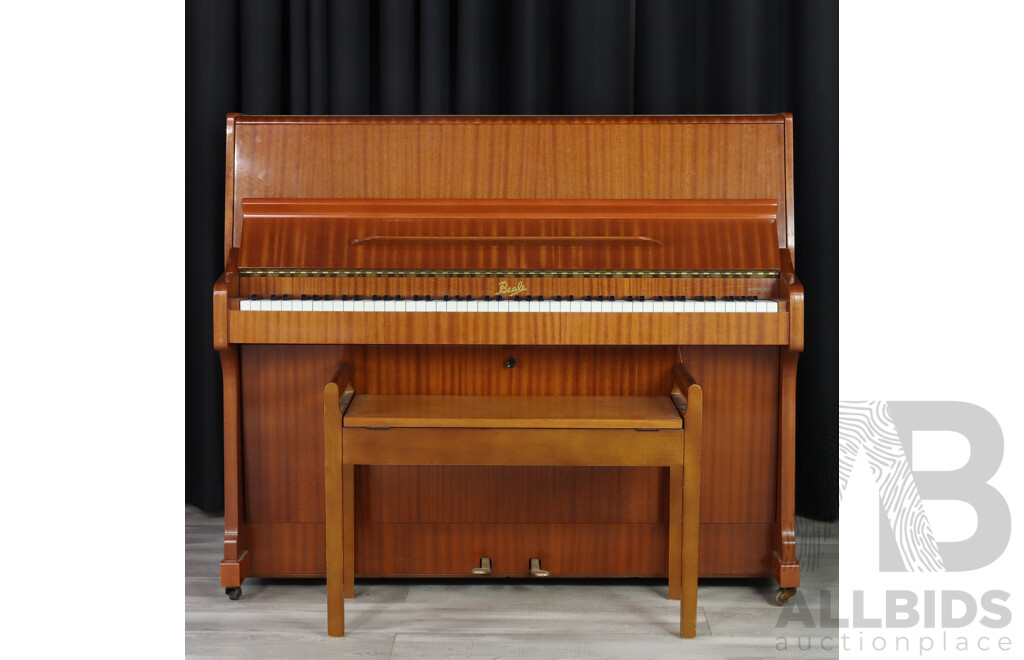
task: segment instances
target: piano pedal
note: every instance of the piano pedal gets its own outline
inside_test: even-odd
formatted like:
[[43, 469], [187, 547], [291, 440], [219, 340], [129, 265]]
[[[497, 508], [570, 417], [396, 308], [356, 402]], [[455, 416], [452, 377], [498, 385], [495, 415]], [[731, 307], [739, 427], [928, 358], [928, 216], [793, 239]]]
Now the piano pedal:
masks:
[[480, 560], [480, 566], [472, 569], [472, 574], [477, 575], [486, 576], [491, 574], [491, 562], [490, 558], [486, 557], [482, 557]]
[[550, 577], [550, 572], [541, 568], [540, 558], [530, 558], [530, 572], [531, 576], [538, 578]]

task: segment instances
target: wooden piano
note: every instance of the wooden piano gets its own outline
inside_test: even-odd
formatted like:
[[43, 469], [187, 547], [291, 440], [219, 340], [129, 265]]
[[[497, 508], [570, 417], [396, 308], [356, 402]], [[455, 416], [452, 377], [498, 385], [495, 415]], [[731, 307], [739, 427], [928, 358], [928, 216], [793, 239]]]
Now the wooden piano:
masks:
[[[534, 117], [277, 117], [234, 115], [227, 118], [224, 273], [214, 289], [214, 341], [224, 369], [225, 535], [221, 583], [235, 599], [245, 577], [324, 577], [326, 570], [323, 392], [342, 364], [350, 365], [355, 391], [372, 394], [477, 397], [647, 397], [669, 394], [676, 364], [684, 365], [704, 389], [699, 538], [700, 576], [775, 576], [783, 603], [800, 583], [794, 531], [794, 402], [797, 359], [803, 345], [803, 289], [793, 272], [794, 224], [791, 116]], [[529, 558], [540, 558], [545, 572], [558, 577], [669, 576], [667, 467], [580, 467], [505, 465], [361, 465], [350, 469], [355, 496], [347, 522], [355, 533], [355, 551], [345, 555], [346, 584], [355, 576], [469, 577], [487, 556], [494, 576], [530, 577]]]

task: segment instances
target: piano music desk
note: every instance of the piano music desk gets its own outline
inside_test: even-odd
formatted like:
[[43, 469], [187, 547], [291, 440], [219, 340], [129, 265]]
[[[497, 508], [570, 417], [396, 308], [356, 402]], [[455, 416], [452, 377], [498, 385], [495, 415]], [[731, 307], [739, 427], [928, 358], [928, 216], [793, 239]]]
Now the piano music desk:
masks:
[[[354, 552], [352, 467], [356, 465], [481, 465], [566, 466], [666, 466], [670, 468], [669, 534], [670, 598], [680, 597], [680, 635], [689, 639], [696, 635], [696, 606], [702, 392], [687, 369], [680, 363], [673, 368], [674, 387], [671, 396], [470, 396], [382, 394], [355, 394], [350, 366], [346, 364], [324, 390], [325, 465], [328, 602], [328, 631], [331, 636], [344, 636], [344, 597], [350, 589], [345, 576], [345, 556]], [[531, 557], [507, 557], [490, 555], [500, 563], [522, 562], [524, 577]]]

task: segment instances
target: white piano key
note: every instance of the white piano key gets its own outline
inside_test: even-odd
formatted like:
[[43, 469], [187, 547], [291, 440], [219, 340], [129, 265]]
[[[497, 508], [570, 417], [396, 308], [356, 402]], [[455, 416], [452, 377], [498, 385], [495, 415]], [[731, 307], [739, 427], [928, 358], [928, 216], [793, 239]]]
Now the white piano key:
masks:
[[282, 300], [270, 300], [270, 311], [282, 311]]
[[454, 312], [469, 312], [469, 301], [463, 300], [454, 301]]
[[313, 301], [310, 299], [302, 301], [300, 299], [301, 307], [301, 311], [313, 311]]
[[767, 301], [760, 300], [756, 302], [756, 312], [768, 312], [768, 306]]
[[605, 300], [600, 302], [600, 311], [603, 313], [609, 313], [613, 311], [613, 301]]
[[726, 301], [718, 300], [713, 303], [714, 304], [713, 311], [720, 313], [726, 311]]
[[578, 300], [574, 300], [570, 302], [570, 307], [569, 311], [572, 313], [578, 313], [583, 311], [583, 301]]
[[324, 311], [324, 301], [320, 300], [312, 300], [311, 303], [311, 311]]
[[498, 307], [498, 311], [505, 313], [510, 312], [510, 301], [506, 299], [502, 299], [504, 300], [499, 301]]
[[687, 311], [686, 302], [684, 301], [673, 301], [672, 304], [671, 311], [675, 313], [682, 313]]
[[397, 302], [393, 300], [384, 300], [383, 303], [383, 307], [382, 311], [387, 312], [394, 312], [396, 308]]
[[242, 311], [249, 311], [251, 308], [250, 304], [254, 302], [249, 299], [241, 299], [239, 309]]
[[778, 312], [778, 301], [767, 301], [767, 312]]
[[541, 313], [547, 313], [552, 311], [552, 302], [548, 300], [538, 301], [538, 311]]
[[724, 312], [735, 312], [739, 311], [737, 308], [737, 303], [734, 301], [724, 301]]
[[644, 300], [646, 301], [641, 302], [641, 312], [650, 313], [654, 312], [655, 308], [655, 301]]
[[540, 311], [540, 305], [541, 305], [540, 301], [534, 300], [528, 301], [529, 311], [535, 313]]
[[491, 300], [483, 302], [484, 306], [486, 312], [491, 313], [495, 313], [500, 311], [500, 305], [499, 301], [495, 300]]

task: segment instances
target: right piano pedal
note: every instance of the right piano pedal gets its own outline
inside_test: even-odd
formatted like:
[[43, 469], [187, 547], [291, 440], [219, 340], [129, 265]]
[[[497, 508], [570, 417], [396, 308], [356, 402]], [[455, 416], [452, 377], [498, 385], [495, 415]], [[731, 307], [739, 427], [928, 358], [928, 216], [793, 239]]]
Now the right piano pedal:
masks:
[[548, 577], [550, 576], [550, 572], [541, 568], [540, 558], [530, 558], [530, 572], [531, 576], [539, 578]]

